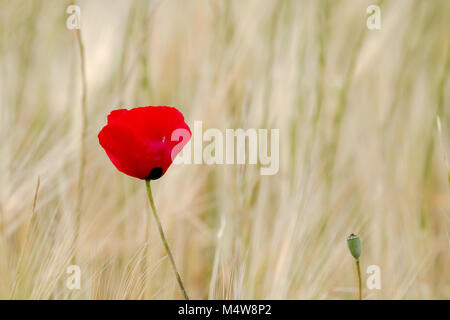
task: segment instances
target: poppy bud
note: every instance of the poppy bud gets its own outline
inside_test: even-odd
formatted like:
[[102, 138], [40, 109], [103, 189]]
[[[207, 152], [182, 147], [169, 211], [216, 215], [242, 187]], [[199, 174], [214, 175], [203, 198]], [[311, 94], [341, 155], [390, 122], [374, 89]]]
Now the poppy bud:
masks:
[[359, 237], [352, 233], [347, 239], [347, 244], [352, 255], [358, 261], [361, 254], [362, 249], [361, 242]]

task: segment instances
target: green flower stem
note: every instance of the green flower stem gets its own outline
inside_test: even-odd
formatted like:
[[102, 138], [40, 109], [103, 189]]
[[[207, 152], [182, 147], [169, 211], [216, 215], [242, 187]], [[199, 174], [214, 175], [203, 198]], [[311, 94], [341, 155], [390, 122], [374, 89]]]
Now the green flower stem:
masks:
[[362, 300], [362, 281], [360, 268], [360, 264], [359, 260], [356, 260], [357, 271], [358, 273], [359, 289], [359, 300]]
[[157, 223], [158, 229], [163, 243], [170, 261], [176, 277], [177, 281], [184, 296], [185, 300], [189, 300], [189, 298], [187, 294], [180, 276], [178, 272], [171, 252], [164, 234], [161, 223], [157, 214], [154, 202], [152, 195], [150, 184], [150, 180], [146, 180], [146, 183], [147, 191], [149, 199], [152, 209], [153, 215]]

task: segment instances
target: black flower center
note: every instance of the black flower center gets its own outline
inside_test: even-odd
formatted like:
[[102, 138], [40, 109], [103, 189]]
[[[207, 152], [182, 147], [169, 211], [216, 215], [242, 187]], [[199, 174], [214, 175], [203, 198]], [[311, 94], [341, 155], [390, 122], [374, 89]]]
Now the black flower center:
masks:
[[146, 179], [147, 180], [155, 180], [160, 178], [163, 174], [163, 169], [159, 167], [155, 167], [157, 168], [153, 168], [150, 173]]

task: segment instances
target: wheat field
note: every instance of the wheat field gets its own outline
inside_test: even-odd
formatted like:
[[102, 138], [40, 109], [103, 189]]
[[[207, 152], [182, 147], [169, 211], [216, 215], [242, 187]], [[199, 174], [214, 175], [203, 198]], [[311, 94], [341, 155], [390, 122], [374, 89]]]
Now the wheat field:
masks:
[[[81, 9], [81, 29], [70, 30], [66, 27], [68, 0], [0, 1], [0, 9], [0, 299], [178, 299], [182, 298], [152, 216], [143, 181], [122, 174], [113, 167], [98, 142], [97, 134], [106, 123], [106, 115], [116, 108], [155, 105], [177, 106], [192, 129], [193, 121], [203, 121], [203, 128], [280, 128], [279, 171], [274, 175], [260, 176], [259, 165], [173, 165], [162, 178], [152, 183], [155, 200], [173, 255], [191, 299], [355, 299], [358, 290], [354, 262], [345, 243], [350, 232], [360, 235], [362, 246], [363, 299], [450, 299], [450, 183], [446, 156], [450, 151], [450, 1], [387, 0], [273, 1], [248, 0], [238, 1], [197, 0], [125, 1], [94, 0], [74, 1]], [[368, 30], [366, 8], [373, 3], [381, 8], [381, 30]], [[378, 265], [381, 271], [381, 289], [369, 290], [365, 284], [369, 265]], [[81, 289], [67, 289], [68, 267], [75, 264], [81, 269]]]

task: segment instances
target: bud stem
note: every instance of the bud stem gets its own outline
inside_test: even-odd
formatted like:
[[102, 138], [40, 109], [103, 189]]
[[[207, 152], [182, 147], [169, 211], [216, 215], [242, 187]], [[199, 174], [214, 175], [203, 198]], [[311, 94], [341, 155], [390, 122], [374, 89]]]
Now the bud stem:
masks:
[[362, 281], [361, 277], [360, 264], [359, 260], [356, 260], [357, 271], [358, 275], [359, 289], [359, 300], [362, 300]]

